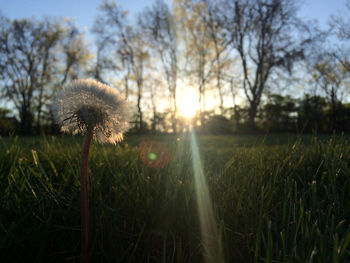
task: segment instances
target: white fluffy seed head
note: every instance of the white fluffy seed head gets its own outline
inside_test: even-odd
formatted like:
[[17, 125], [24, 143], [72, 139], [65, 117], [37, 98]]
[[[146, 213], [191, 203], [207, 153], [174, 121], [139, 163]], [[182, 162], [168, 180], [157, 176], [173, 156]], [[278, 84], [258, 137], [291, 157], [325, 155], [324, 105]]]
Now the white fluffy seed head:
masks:
[[93, 131], [95, 139], [102, 143], [110, 143], [115, 144], [123, 139], [123, 134], [128, 128], [129, 113], [126, 101], [118, 91], [100, 82], [90, 79], [79, 79], [73, 81], [58, 93], [53, 106], [56, 120], [61, 126], [62, 131], [66, 132], [70, 132], [74, 134], [80, 133], [84, 134], [89, 129]]

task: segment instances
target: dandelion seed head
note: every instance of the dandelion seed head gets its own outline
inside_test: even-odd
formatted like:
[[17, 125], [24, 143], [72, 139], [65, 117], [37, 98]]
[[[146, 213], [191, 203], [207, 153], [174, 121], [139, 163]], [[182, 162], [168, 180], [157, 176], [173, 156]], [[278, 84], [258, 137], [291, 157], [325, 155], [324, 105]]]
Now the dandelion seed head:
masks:
[[61, 126], [62, 131], [75, 134], [80, 133], [85, 134], [88, 130], [92, 130], [96, 140], [102, 143], [110, 143], [115, 144], [123, 139], [123, 134], [128, 128], [128, 123], [129, 115], [127, 103], [119, 92], [109, 86], [97, 81], [90, 79], [79, 79], [73, 81], [58, 93], [53, 107], [56, 120]]

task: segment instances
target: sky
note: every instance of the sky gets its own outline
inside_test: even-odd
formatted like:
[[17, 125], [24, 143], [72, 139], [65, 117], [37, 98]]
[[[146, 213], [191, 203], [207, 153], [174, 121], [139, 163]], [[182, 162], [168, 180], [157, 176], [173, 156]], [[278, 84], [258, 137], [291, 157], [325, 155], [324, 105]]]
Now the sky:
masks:
[[[51, 17], [62, 18], [66, 17], [73, 18], [80, 29], [85, 31], [87, 39], [90, 44], [94, 43], [94, 37], [90, 30], [92, 29], [95, 17], [98, 13], [98, 8], [103, 2], [103, 0], [0, 0], [0, 12], [11, 19], [18, 19], [31, 17], [35, 17], [39, 19], [46, 17]], [[316, 21], [319, 23], [320, 28], [325, 29], [327, 28], [329, 19], [331, 15], [343, 15], [345, 11], [346, 0], [289, 0], [300, 2], [301, 7], [299, 11], [299, 17]], [[131, 17], [133, 17], [147, 6], [151, 6], [156, 0], [115, 0], [116, 3], [122, 6], [124, 10], [128, 10]], [[170, 4], [172, 0], [163, 0]], [[94, 49], [94, 45], [90, 46]]]
[[[35, 17], [40, 18], [49, 16], [60, 17], [67, 17], [74, 18], [79, 28], [87, 30], [88, 36], [92, 37], [89, 31], [92, 27], [98, 8], [103, 1], [101, 0], [0, 0], [0, 8], [1, 12], [10, 18], [15, 19], [13, 18]], [[314, 19], [318, 21], [323, 28], [327, 26], [327, 22], [331, 14], [340, 14], [345, 6], [346, 0], [301, 0], [302, 6], [299, 12], [299, 15], [304, 18]], [[141, 11], [146, 6], [150, 6], [155, 1], [151, 0], [117, 0], [116, 3], [121, 5], [124, 9], [129, 11], [131, 16], [132, 16]], [[171, 0], [166, 0], [166, 2], [171, 2]]]
[[[101, 0], [0, 0], [0, 9], [2, 13], [11, 18], [21, 18], [34, 16], [40, 18], [48, 16], [61, 17], [67, 17], [75, 19], [80, 29], [84, 29], [91, 30], [94, 20], [94, 19], [98, 12], [98, 7], [104, 2]], [[121, 5], [124, 9], [129, 11], [131, 15], [133, 15], [142, 10], [143, 7], [150, 6], [153, 2], [153, 0], [117, 0], [116, 3]]]

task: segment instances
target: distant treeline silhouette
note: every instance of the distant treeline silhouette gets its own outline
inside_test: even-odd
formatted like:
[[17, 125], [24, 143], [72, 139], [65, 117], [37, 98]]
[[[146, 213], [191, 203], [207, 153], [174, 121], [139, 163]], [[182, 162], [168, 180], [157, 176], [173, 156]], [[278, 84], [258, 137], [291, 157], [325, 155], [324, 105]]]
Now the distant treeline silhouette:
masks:
[[[317, 133], [350, 132], [350, 104], [343, 104], [339, 102], [333, 107], [324, 97], [307, 94], [301, 99], [296, 99], [289, 96], [282, 96], [277, 94], [273, 94], [268, 97], [268, 101], [259, 108], [256, 121], [257, 125], [253, 128], [249, 125], [248, 108], [236, 106], [237, 107], [226, 109], [225, 115], [219, 115], [209, 111], [201, 113], [190, 120], [180, 117], [177, 121], [178, 126], [177, 128], [178, 132], [187, 131], [193, 127], [199, 134], [212, 134], [216, 135], [231, 134], [262, 133]], [[0, 109], [0, 135], [11, 135], [20, 134], [20, 124], [18, 120], [11, 116], [11, 112], [6, 109]], [[142, 131], [134, 127], [128, 132], [133, 134], [142, 133], [165, 133], [170, 132], [167, 127], [170, 129], [171, 125], [166, 118], [159, 118], [156, 126], [144, 122]], [[60, 134], [59, 128], [52, 119], [39, 127], [33, 126], [32, 134]]]

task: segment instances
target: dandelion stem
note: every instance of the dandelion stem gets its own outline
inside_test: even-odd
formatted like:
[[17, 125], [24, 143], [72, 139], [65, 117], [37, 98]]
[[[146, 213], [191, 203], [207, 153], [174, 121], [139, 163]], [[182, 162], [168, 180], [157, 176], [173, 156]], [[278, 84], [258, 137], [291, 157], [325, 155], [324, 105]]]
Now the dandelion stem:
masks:
[[93, 135], [93, 131], [90, 129], [88, 129], [85, 137], [82, 151], [81, 166], [81, 188], [80, 186], [81, 194], [81, 223], [82, 245], [82, 252], [81, 263], [89, 263], [89, 251], [88, 253], [89, 247], [89, 208], [88, 185], [88, 160], [90, 145]]

